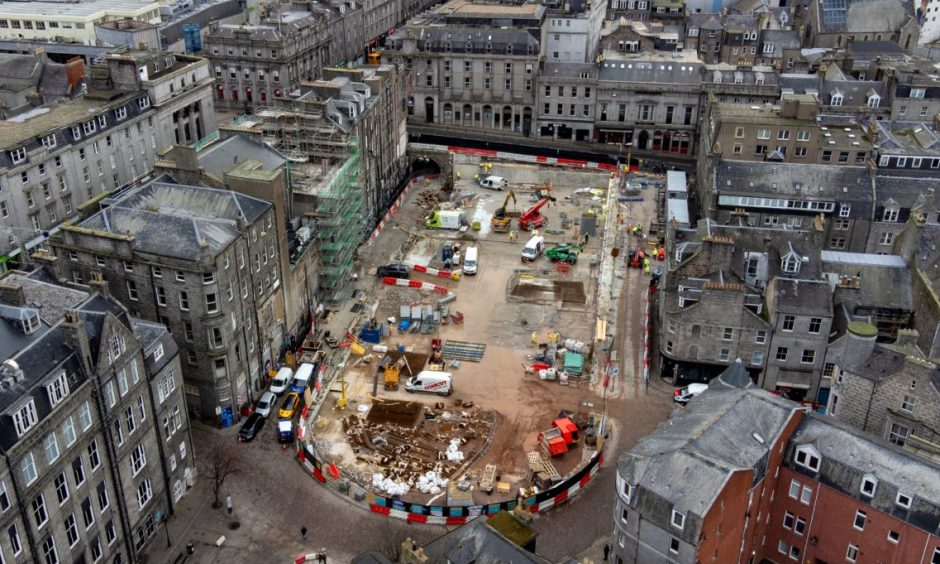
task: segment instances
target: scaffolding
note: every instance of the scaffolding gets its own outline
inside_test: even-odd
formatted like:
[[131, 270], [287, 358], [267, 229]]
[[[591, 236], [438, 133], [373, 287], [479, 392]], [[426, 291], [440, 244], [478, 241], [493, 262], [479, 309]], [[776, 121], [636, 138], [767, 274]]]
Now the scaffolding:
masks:
[[351, 275], [355, 250], [363, 241], [362, 223], [364, 199], [361, 177], [361, 151], [354, 125], [332, 110], [329, 101], [302, 99], [280, 100], [277, 106], [256, 107], [253, 115], [239, 117], [223, 128], [252, 135], [287, 158], [288, 183], [295, 199], [302, 198], [308, 203], [306, 216], [316, 218], [316, 235], [321, 264], [319, 283], [327, 304], [341, 301], [340, 293]]

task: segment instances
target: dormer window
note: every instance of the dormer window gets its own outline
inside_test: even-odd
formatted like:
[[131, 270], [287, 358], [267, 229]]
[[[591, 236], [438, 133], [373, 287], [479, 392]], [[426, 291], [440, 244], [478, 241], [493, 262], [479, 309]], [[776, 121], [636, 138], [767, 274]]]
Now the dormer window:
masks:
[[896, 504], [900, 507], [906, 509], [910, 509], [912, 504], [912, 498], [908, 495], [898, 492], [896, 499]]
[[818, 452], [813, 448], [809, 446], [802, 446], [797, 448], [795, 459], [796, 464], [813, 471], [814, 472], [818, 472], [820, 464], [820, 458]]
[[722, 81], [722, 75], [721, 71], [715, 71], [713, 75], [713, 82], [717, 84], [721, 83]]
[[18, 437], [22, 437], [31, 427], [37, 423], [38, 417], [33, 398], [30, 400], [14, 414], [13, 417], [15, 429]]
[[868, 94], [866, 105], [870, 108], [878, 108], [880, 105], [881, 96], [873, 92]]
[[833, 106], [842, 106], [844, 98], [844, 95], [839, 91], [837, 90], [832, 94], [830, 104]]
[[472, 42], [468, 41], [465, 45], [465, 52], [469, 53], [472, 52], [473, 46]]
[[781, 259], [781, 269], [784, 273], [791, 274], [796, 274], [799, 272], [801, 261], [800, 257], [796, 256], [794, 252], [789, 252]]
[[891, 207], [893, 208], [885, 208], [883, 216], [883, 222], [897, 222], [899, 215], [899, 209]]
[[673, 508], [671, 518], [671, 522], [672, 526], [680, 530], [683, 530], [686, 517], [686, 515], [674, 509]]
[[875, 493], [877, 489], [878, 481], [874, 476], [870, 475], [865, 475], [862, 480], [860, 488], [860, 492], [865, 496], [870, 497], [874, 497]]
[[64, 371], [50, 383], [46, 387], [51, 406], [54, 407], [60, 403], [69, 393], [68, 382]]
[[628, 503], [632, 500], [632, 496], [634, 488], [635, 487], [625, 481], [624, 480], [621, 493], [624, 498]]

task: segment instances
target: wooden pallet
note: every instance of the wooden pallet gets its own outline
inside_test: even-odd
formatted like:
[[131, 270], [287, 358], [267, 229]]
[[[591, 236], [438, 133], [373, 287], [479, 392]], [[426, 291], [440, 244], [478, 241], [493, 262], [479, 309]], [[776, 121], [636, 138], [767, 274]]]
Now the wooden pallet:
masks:
[[552, 463], [544, 458], [539, 452], [527, 452], [527, 458], [530, 468], [534, 473], [543, 472], [552, 477], [560, 477], [559, 473]]
[[486, 344], [449, 340], [445, 340], [441, 353], [444, 359], [453, 359], [472, 362], [480, 362], [485, 352]]

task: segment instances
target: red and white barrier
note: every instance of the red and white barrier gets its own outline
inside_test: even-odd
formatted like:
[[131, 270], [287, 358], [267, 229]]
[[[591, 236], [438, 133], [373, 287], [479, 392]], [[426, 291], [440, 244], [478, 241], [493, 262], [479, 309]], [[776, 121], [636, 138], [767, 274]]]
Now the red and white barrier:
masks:
[[408, 263], [415, 271], [438, 277], [451, 279], [455, 271], [444, 270], [440, 270], [417, 264], [413, 263]]
[[379, 223], [363, 247], [367, 248], [373, 244], [375, 240], [384, 228], [388, 222], [394, 215], [401, 206], [413, 186], [417, 185], [422, 180], [435, 178], [439, 175], [427, 175], [414, 178], [407, 184], [402, 192]]
[[529, 155], [500, 151], [462, 147], [458, 146], [416, 143], [409, 143], [409, 147], [420, 150], [439, 151], [445, 151], [453, 153], [473, 155], [493, 159], [500, 159], [540, 164], [586, 168], [608, 171], [616, 171], [617, 167], [611, 164], [594, 162], [577, 159], [571, 159], [538, 155]]
[[402, 286], [407, 287], [434, 292], [445, 295], [451, 294], [450, 290], [446, 287], [420, 281], [387, 277], [384, 277], [381, 282], [386, 285]]

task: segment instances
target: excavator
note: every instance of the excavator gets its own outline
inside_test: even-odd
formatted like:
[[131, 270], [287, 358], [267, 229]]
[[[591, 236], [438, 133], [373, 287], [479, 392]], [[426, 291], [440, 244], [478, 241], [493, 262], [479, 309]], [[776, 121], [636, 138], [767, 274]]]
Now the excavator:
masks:
[[508, 214], [507, 209], [510, 199], [512, 200], [514, 207], [517, 201], [515, 193], [510, 189], [501, 207], [496, 210], [491, 220], [492, 231], [497, 232], [507, 232], [510, 230], [512, 218]]
[[547, 218], [538, 211], [549, 202], [556, 201], [556, 198], [546, 195], [539, 200], [535, 205], [522, 214], [519, 218], [519, 226], [522, 231], [530, 231], [534, 229], [541, 228], [545, 223]]
[[546, 257], [552, 262], [565, 262], [573, 265], [577, 263], [578, 254], [576, 251], [582, 250], [582, 245], [578, 244], [569, 244], [565, 243], [554, 247], [546, 251]]

